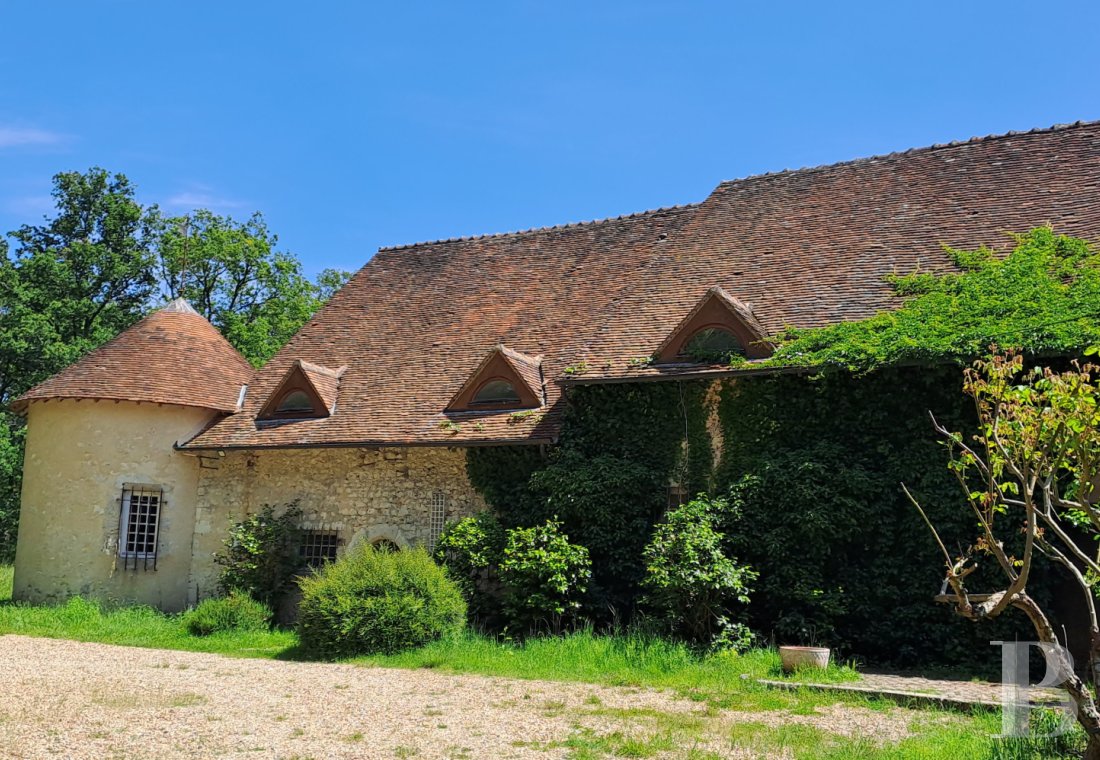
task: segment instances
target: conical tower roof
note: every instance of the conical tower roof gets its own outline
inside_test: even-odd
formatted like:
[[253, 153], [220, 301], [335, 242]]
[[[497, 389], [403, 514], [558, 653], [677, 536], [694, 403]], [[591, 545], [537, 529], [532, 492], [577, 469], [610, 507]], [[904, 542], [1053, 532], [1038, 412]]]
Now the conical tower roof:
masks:
[[211, 323], [181, 298], [154, 312], [64, 370], [31, 389], [13, 403], [13, 409], [23, 411], [30, 402], [53, 399], [97, 399], [159, 403], [198, 407], [231, 413], [238, 409], [242, 387], [249, 382], [254, 370]]

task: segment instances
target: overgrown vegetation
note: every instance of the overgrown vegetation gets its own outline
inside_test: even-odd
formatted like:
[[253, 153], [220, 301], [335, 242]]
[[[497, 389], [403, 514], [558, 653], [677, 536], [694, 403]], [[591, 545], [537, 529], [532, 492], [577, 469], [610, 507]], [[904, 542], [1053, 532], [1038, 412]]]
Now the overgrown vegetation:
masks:
[[316, 574], [301, 579], [302, 598], [299, 610], [298, 628], [302, 649], [311, 656], [330, 659], [372, 653], [393, 653], [420, 646], [439, 638], [457, 633], [465, 623], [466, 605], [458, 588], [424, 550], [419, 548], [396, 552], [363, 544], [323, 567]]
[[[944, 467], [946, 453], [929, 438], [928, 410], [958, 430], [972, 430], [977, 422], [961, 391], [958, 363], [984, 353], [993, 340], [1022, 347], [1032, 355], [1071, 354], [1097, 341], [1100, 288], [1096, 252], [1086, 243], [1041, 228], [1019, 238], [1014, 252], [1000, 260], [987, 250], [950, 253], [962, 271], [944, 274], [917, 272], [893, 278], [902, 309], [873, 319], [781, 335], [773, 364], [809, 365], [815, 372], [723, 382], [715, 409], [715, 388], [699, 381], [578, 386], [569, 389], [560, 444], [544, 456], [535, 449], [485, 448], [468, 452], [468, 474], [507, 527], [534, 525], [556, 515], [570, 539], [589, 549], [594, 577], [581, 613], [598, 624], [632, 618], [642, 591], [645, 547], [668, 504], [667, 484], [727, 499], [717, 522], [723, 552], [760, 572], [748, 613], [752, 628], [779, 643], [825, 644], [877, 664], [997, 666], [994, 647], [983, 657], [978, 642], [1018, 634], [1022, 621], [965, 630], [928, 597], [937, 582], [924, 559], [935, 549], [898, 486], [903, 480], [934, 507], [947, 535], [964, 541], [969, 527], [956, 508], [965, 505]], [[1036, 595], [1051, 594], [1052, 582], [1041, 575], [1031, 581]], [[720, 432], [721, 450], [714, 447], [710, 432]]]
[[544, 628], [557, 633], [577, 615], [591, 575], [591, 564], [586, 547], [571, 543], [569, 537], [562, 532], [560, 521], [549, 520], [544, 523], [527, 528], [514, 528], [508, 531], [499, 566], [499, 577], [504, 589], [504, 607], [511, 621], [524, 632]]
[[991, 344], [1016, 348], [1031, 356], [1071, 356], [1100, 341], [1100, 253], [1086, 240], [1055, 234], [1050, 228], [1039, 228], [1016, 238], [1016, 246], [1007, 257], [998, 257], [987, 247], [974, 251], [947, 250], [959, 272], [942, 273], [921, 271], [901, 274], [891, 279], [897, 296], [905, 301], [903, 308], [863, 320], [807, 330], [793, 330], [781, 335], [772, 363], [820, 367], [837, 367], [862, 372], [889, 366], [939, 364], [946, 360], [964, 363], [986, 354]]
[[265, 503], [258, 512], [247, 515], [240, 521], [231, 525], [223, 544], [224, 550], [215, 556], [215, 562], [223, 567], [218, 581], [223, 593], [228, 594], [239, 591], [269, 606], [275, 606], [286, 592], [292, 588], [295, 577], [301, 569], [301, 561], [297, 553], [302, 513], [298, 502], [294, 501], [280, 507]]

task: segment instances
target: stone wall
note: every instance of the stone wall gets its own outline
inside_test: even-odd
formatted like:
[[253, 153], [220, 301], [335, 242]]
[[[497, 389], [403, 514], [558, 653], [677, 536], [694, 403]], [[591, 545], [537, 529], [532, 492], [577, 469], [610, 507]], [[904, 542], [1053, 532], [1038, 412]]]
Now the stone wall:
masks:
[[283, 505], [297, 498], [304, 513], [304, 527], [338, 531], [345, 550], [361, 541], [390, 540], [403, 547], [427, 544], [431, 538], [431, 515], [433, 495], [442, 495], [447, 522], [485, 509], [484, 499], [469, 484], [465, 469], [465, 448], [414, 447], [410, 448], [332, 448], [293, 450], [226, 451], [224, 456], [203, 458], [197, 492], [191, 598], [198, 599], [215, 594], [218, 570], [212, 556], [220, 550], [229, 525], [266, 504]]

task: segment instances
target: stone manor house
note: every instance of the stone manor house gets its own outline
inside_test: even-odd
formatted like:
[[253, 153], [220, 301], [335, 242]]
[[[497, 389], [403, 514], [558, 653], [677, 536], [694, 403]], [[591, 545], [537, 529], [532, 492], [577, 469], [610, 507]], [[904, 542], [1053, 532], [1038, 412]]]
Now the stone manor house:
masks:
[[[178, 610], [216, 592], [218, 552], [230, 524], [263, 505], [299, 501], [304, 512], [302, 564], [321, 562], [360, 542], [432, 546], [445, 523], [486, 507], [465, 476], [467, 447], [553, 444], [558, 433], [564, 398], [575, 384], [672, 381], [746, 374], [772, 349], [767, 339], [788, 325], [809, 327], [869, 316], [897, 305], [886, 276], [916, 269], [942, 271], [952, 266], [941, 246], [1010, 248], [1009, 234], [1049, 223], [1058, 233], [1100, 239], [1100, 121], [983, 138], [721, 183], [703, 202], [605, 220], [381, 249], [264, 368], [253, 370], [207, 321], [182, 301], [172, 302], [16, 401], [28, 427], [14, 597], [38, 602], [85, 594]], [[700, 349], [743, 352], [750, 361], [737, 367], [694, 360]]]

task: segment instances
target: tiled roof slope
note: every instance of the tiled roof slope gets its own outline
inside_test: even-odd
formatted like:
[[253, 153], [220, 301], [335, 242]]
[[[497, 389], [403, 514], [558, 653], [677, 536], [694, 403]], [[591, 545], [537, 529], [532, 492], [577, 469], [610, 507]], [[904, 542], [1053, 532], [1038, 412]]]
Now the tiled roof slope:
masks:
[[941, 247], [974, 248], [984, 244], [1005, 251], [1014, 244], [1009, 235], [1050, 223], [1058, 232], [1100, 241], [1100, 121], [973, 140], [827, 166], [772, 174], [722, 183], [702, 204], [687, 227], [659, 251], [643, 279], [600, 317], [602, 326], [583, 356], [591, 370], [578, 380], [586, 382], [681, 373], [681, 369], [631, 366], [630, 359], [650, 356], [711, 286], [718, 286], [749, 306], [770, 335], [787, 325], [810, 327], [866, 317], [899, 305], [885, 279], [891, 272], [906, 273], [918, 268], [935, 271], [951, 267]]
[[302, 361], [298, 363], [303, 373], [313, 386], [316, 391], [330, 413], [334, 411], [337, 399], [337, 394], [341, 377], [346, 368], [345, 367], [335, 370]]
[[[547, 382], [545, 415], [539, 412], [514, 417], [507, 412], [443, 414], [449, 401], [499, 343], [527, 357], [542, 356], [542, 374], [548, 379], [559, 376], [589, 339], [599, 311], [644, 276], [656, 240], [673, 238], [695, 209], [689, 205], [612, 219], [508, 234], [428, 243], [380, 250], [253, 379], [241, 413], [228, 417], [198, 436], [187, 446], [212, 448], [321, 445], [454, 444], [551, 439], [556, 431], [561, 387]], [[348, 366], [340, 381], [335, 414], [327, 418], [288, 421], [277, 425], [257, 425], [254, 417], [289, 368], [297, 359], [328, 367]], [[539, 387], [531, 367], [531, 383]]]
[[199, 407], [230, 413], [237, 409], [242, 386], [249, 382], [254, 369], [221, 335], [216, 328], [181, 298], [154, 312], [58, 374], [31, 389], [12, 405], [21, 412], [32, 402], [53, 399], [95, 399], [161, 403]]
[[[414, 444], [455, 445], [552, 440], [557, 432], [563, 378], [587, 382], [692, 374], [692, 368], [636, 367], [638, 358], [649, 357], [710, 289], [718, 286], [748, 307], [769, 334], [789, 324], [804, 327], [860, 318], [897, 305], [884, 278], [890, 273], [950, 267], [941, 247], [1011, 246], [1007, 235], [1050, 222], [1058, 232], [1100, 239], [1100, 122], [988, 138], [722, 183], [702, 204], [598, 222], [476, 238], [456, 239], [381, 250], [254, 379], [241, 413], [223, 419], [188, 445], [210, 448], [280, 446]], [[498, 343], [530, 356], [541, 356], [547, 396], [546, 414], [447, 417], [442, 410]], [[298, 359], [330, 367], [346, 366], [334, 416], [258, 428], [253, 417], [291, 364]]]

